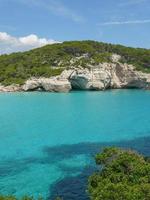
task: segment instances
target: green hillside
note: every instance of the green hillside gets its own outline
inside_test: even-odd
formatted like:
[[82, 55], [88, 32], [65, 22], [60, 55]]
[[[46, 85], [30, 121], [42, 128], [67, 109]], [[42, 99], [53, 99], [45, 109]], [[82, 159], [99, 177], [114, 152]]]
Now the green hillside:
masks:
[[[134, 48], [126, 47], [119, 45], [115, 45], [92, 41], [73, 41], [69, 42], [66, 42], [59, 44], [48, 45], [41, 48], [36, 49], [29, 51], [21, 53], [15, 53], [8, 55], [0, 55], [0, 83], [7, 85], [14, 83], [22, 84], [29, 78], [34, 76], [37, 77], [43, 76], [48, 77], [60, 74], [65, 68], [69, 68], [71, 66], [76, 66], [80, 65], [83, 67], [88, 67], [88, 64], [96, 65], [96, 64], [104, 62], [110, 62], [110, 58], [112, 53], [118, 54], [122, 56], [121, 62], [125, 63], [123, 62], [134, 64], [138, 70], [150, 73], [150, 49]], [[74, 59], [73, 63], [70, 61]], [[87, 54], [83, 57], [81, 56]], [[78, 57], [78, 59], [75, 58]]]

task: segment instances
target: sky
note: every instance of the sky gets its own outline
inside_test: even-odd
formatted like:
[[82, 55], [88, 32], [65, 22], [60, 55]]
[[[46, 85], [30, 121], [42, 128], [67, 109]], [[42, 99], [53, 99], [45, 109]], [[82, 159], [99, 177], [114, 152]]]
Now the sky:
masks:
[[128, 46], [150, 48], [150, 0], [0, 0], [0, 54], [26, 50], [43, 46], [43, 45], [72, 40], [94, 40], [118, 44], [122, 44]]

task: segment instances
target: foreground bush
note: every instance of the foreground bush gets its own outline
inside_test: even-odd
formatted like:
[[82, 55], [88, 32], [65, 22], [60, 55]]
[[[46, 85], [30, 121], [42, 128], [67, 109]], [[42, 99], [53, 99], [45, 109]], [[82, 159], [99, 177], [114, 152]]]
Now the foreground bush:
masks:
[[[89, 195], [92, 200], [150, 200], [150, 158], [145, 158], [137, 153], [133, 151], [128, 150], [124, 150], [117, 148], [107, 148], [101, 153], [96, 155], [96, 164], [100, 166], [100, 170], [89, 177], [88, 188]], [[13, 196], [0, 196], [0, 200], [35, 200], [31, 197], [25, 197], [18, 199]], [[54, 200], [63, 200], [58, 197]], [[42, 198], [38, 198], [37, 200], [42, 200]]]
[[135, 152], [131, 151], [123, 150], [116, 148], [107, 148], [100, 154], [96, 155], [96, 164], [101, 165], [101, 169], [90, 177], [89, 180], [88, 189], [90, 196], [92, 200], [150, 200], [150, 162], [140, 155]]

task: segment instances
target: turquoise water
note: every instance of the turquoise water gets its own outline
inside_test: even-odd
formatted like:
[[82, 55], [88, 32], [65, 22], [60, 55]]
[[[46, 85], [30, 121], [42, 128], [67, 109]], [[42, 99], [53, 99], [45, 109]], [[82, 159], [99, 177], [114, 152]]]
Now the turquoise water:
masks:
[[117, 145], [136, 149], [147, 155], [150, 155], [149, 144], [150, 146], [150, 91], [134, 90], [112, 90], [104, 92], [80, 92], [64, 93], [60, 94], [56, 93], [1, 93], [0, 96], [0, 194], [12, 194], [19, 197], [27, 194], [35, 197], [42, 196], [49, 199], [53, 198], [57, 194], [66, 197], [63, 199], [87, 199], [85, 192], [85, 185], [87, 176], [94, 170], [94, 165], [93, 158], [95, 153], [99, 151], [102, 147], [110, 145]]

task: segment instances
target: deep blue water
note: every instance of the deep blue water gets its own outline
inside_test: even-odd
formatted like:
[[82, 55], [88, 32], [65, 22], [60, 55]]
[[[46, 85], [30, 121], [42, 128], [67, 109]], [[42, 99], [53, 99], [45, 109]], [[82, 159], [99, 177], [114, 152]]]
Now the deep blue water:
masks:
[[0, 194], [12, 194], [20, 197], [27, 194], [36, 197], [41, 196], [50, 199], [58, 195], [63, 196], [65, 200], [87, 200], [86, 191], [87, 176], [95, 170], [94, 159], [94, 155], [106, 146], [113, 145], [134, 149], [146, 155], [150, 155], [150, 91], [136, 90], [112, 90], [104, 92], [80, 92], [64, 93], [60, 94], [56, 93], [1, 93], [0, 96]]

